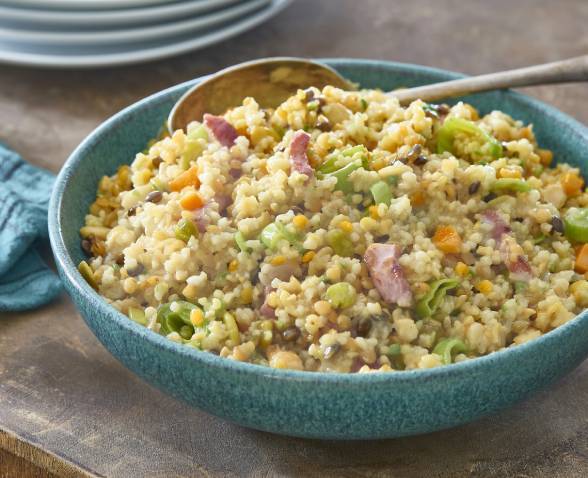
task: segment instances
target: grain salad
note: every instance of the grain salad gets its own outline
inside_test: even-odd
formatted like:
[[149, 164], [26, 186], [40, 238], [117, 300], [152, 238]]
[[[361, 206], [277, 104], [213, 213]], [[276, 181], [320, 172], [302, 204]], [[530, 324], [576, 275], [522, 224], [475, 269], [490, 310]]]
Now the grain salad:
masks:
[[553, 152], [539, 147], [532, 128], [497, 110], [481, 117], [475, 107], [461, 102], [451, 107], [415, 101], [407, 107], [378, 90], [347, 92], [330, 87], [300, 90], [275, 109], [262, 109], [251, 97], [222, 116], [205, 115], [204, 120], [160, 138], [110, 177], [103, 177], [80, 234], [88, 259], [79, 265], [82, 275], [110, 304], [136, 322], [176, 342], [231, 359], [285, 369], [336, 372], [395, 371], [434, 367], [471, 359], [532, 340], [573, 319], [588, 303], [588, 197], [579, 170], [563, 163], [552, 167]]

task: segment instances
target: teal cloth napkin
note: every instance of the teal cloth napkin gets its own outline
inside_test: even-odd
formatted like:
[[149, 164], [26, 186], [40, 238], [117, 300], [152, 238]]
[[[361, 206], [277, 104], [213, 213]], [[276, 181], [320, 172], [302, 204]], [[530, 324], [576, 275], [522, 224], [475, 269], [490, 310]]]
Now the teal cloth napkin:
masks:
[[49, 200], [55, 177], [50, 172], [33, 166], [24, 161], [20, 156], [0, 143], [0, 311], [17, 311], [33, 309], [54, 299], [61, 292], [61, 285], [58, 278], [43, 261], [38, 252], [39, 243], [48, 240], [47, 220]]

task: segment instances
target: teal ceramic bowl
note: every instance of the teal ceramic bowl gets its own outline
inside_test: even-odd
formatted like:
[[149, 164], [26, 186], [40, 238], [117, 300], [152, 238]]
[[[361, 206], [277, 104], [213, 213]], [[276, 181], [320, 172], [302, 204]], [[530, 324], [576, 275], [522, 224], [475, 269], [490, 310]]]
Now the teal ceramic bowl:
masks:
[[[201, 409], [247, 427], [288, 435], [329, 439], [365, 439], [394, 437], [429, 432], [469, 422], [508, 406], [547, 386], [577, 366], [588, 355], [588, 314], [584, 312], [570, 322], [532, 342], [472, 360], [445, 367], [396, 373], [352, 374], [332, 374], [277, 370], [229, 360], [177, 344], [132, 322], [105, 302], [86, 283], [75, 267], [83, 257], [78, 233], [101, 176], [114, 173], [119, 164], [129, 163], [157, 132], [175, 102], [196, 80], [153, 95], [129, 107], [102, 124], [75, 150], [59, 174], [50, 204], [49, 225], [52, 246], [63, 283], [90, 328], [107, 349], [132, 371], [160, 389]], [[500, 109], [526, 122], [532, 122], [541, 145], [554, 150], [556, 159], [580, 166], [585, 175], [588, 171], [588, 133], [585, 127], [549, 106], [514, 92], [494, 92], [466, 98], [484, 112]], [[456, 78], [457, 74], [419, 66], [367, 60], [325, 60], [347, 77], [365, 87], [386, 89], [423, 84]]]

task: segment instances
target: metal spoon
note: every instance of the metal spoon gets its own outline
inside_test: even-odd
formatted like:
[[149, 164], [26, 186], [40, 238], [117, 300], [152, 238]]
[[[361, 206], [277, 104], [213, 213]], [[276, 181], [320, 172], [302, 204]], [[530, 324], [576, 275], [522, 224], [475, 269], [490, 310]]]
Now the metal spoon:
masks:
[[[348, 90], [354, 89], [353, 85], [331, 68], [318, 62], [300, 58], [278, 57], [245, 62], [220, 71], [191, 88], [177, 101], [169, 115], [168, 124], [170, 131], [186, 127], [189, 122], [202, 119], [204, 113], [223, 114], [230, 108], [238, 105], [247, 97], [254, 97], [262, 108], [276, 107], [299, 89], [304, 89], [313, 86], [320, 88], [330, 85]], [[539, 65], [450, 81], [407, 89], [400, 89], [387, 93], [398, 98], [401, 104], [407, 104], [419, 98], [427, 102], [478, 92], [513, 87], [581, 81], [588, 81], [588, 54], [576, 58]]]

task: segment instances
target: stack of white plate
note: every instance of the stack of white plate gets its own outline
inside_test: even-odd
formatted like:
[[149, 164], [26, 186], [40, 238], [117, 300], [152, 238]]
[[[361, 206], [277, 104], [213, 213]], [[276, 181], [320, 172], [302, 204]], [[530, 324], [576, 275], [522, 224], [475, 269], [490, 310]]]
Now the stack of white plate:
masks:
[[134, 63], [167, 57], [213, 44], [253, 28], [282, 10], [292, 0], [0, 0], [0, 62], [26, 65], [52, 67], [95, 67]]

